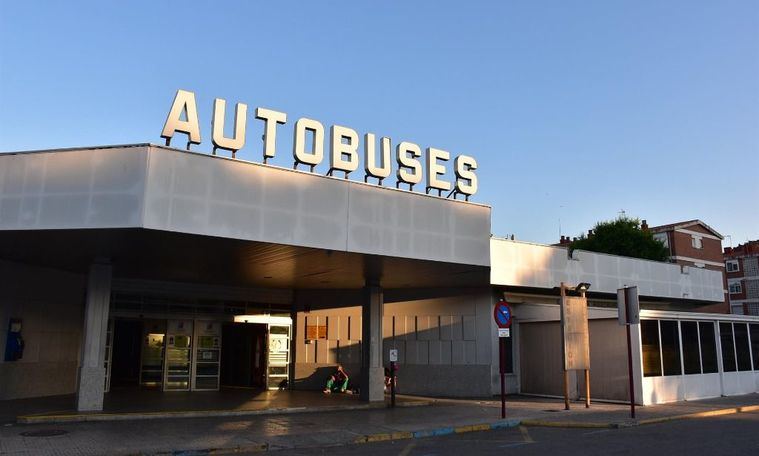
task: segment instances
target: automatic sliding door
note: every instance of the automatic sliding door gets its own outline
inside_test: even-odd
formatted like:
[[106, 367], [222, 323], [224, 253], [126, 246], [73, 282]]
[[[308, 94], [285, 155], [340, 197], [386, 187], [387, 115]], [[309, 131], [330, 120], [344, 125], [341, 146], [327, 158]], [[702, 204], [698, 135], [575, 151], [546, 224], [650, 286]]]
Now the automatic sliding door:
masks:
[[221, 323], [209, 321], [195, 321], [195, 355], [193, 361], [193, 372], [192, 391], [213, 391], [219, 389], [221, 344]]

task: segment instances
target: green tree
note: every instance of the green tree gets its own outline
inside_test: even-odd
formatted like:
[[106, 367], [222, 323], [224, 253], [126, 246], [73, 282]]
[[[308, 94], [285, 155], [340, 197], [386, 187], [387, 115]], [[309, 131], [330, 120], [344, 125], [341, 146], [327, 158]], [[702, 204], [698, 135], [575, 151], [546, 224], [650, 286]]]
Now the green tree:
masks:
[[578, 249], [657, 261], [666, 261], [669, 255], [668, 249], [660, 242], [654, 239], [652, 233], [647, 230], [642, 230], [638, 219], [623, 217], [610, 221], [598, 222], [595, 226], [592, 234], [586, 236], [584, 234], [570, 244], [570, 250]]

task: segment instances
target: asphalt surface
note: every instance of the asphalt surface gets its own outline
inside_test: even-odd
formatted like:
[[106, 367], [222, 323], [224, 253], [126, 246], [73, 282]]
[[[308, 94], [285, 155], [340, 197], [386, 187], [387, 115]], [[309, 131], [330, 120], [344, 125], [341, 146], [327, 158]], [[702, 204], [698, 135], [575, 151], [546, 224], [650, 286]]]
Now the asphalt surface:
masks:
[[448, 436], [361, 444], [342, 447], [278, 451], [272, 453], [284, 455], [328, 455], [333, 456], [353, 454], [374, 455], [424, 456], [477, 454], [482, 455], [498, 455], [509, 454], [524, 455], [547, 454], [576, 455], [600, 454], [607, 455], [672, 455], [685, 454], [710, 455], [759, 455], [759, 413], [741, 413], [719, 417], [691, 419], [651, 425], [617, 429], [579, 429], [536, 427], [523, 427], [493, 431], [468, 433]]

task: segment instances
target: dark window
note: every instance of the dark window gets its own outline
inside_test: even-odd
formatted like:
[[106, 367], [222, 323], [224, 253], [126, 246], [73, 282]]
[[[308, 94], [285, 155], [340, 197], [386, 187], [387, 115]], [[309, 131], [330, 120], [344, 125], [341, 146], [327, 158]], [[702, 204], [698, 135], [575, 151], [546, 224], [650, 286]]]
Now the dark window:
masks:
[[643, 353], [643, 362], [644, 376], [648, 377], [653, 376], [662, 376], [661, 367], [660, 346], [659, 339], [658, 320], [641, 320], [640, 325]]
[[697, 322], [687, 321], [681, 321], [681, 326], [683, 350], [683, 357], [685, 374], [701, 374], [701, 366], [699, 348], [698, 326]]
[[759, 324], [750, 324], [750, 333], [751, 343], [753, 358], [753, 369], [759, 371]]
[[732, 324], [730, 323], [725, 323], [719, 322], [721, 347], [723, 364], [723, 368], [725, 372], [732, 372], [736, 371], [736, 364], [733, 339]]
[[661, 320], [660, 322], [661, 328], [661, 340], [664, 375], [679, 375], [683, 372], [681, 370], [680, 349], [680, 343], [678, 329], [678, 321]]
[[747, 324], [741, 323], [734, 323], [734, 332], [736, 347], [738, 371], [748, 371], [752, 370], [750, 349], [748, 337], [748, 331]]
[[710, 322], [699, 322], [699, 326], [702, 362], [703, 373], [717, 373], [718, 369], [717, 350], [716, 345], [714, 323]]

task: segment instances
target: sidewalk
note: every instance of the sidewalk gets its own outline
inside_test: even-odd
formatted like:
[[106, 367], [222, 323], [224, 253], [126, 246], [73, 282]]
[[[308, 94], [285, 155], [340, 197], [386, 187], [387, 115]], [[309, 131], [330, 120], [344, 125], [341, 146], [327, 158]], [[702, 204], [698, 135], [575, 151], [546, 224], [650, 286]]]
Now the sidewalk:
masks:
[[[191, 418], [157, 420], [21, 425], [0, 426], [0, 454], [16, 455], [47, 454], [167, 454], [190, 451], [200, 454], [214, 452], [255, 451], [354, 444], [362, 442], [427, 436], [531, 424], [543, 425], [562, 423], [566, 426], [612, 426], [629, 420], [629, 406], [617, 404], [594, 404], [586, 410], [582, 403], [573, 403], [570, 411], [563, 411], [562, 400], [521, 397], [508, 397], [506, 421], [500, 420], [500, 405], [499, 401], [451, 400], [433, 400], [431, 406], [390, 409], [380, 409], [242, 417]], [[690, 413], [728, 409], [740, 406], [752, 406], [759, 410], [759, 394], [637, 408], [640, 419], [665, 419]], [[23, 436], [19, 434], [62, 430], [63, 435], [48, 437]]]

